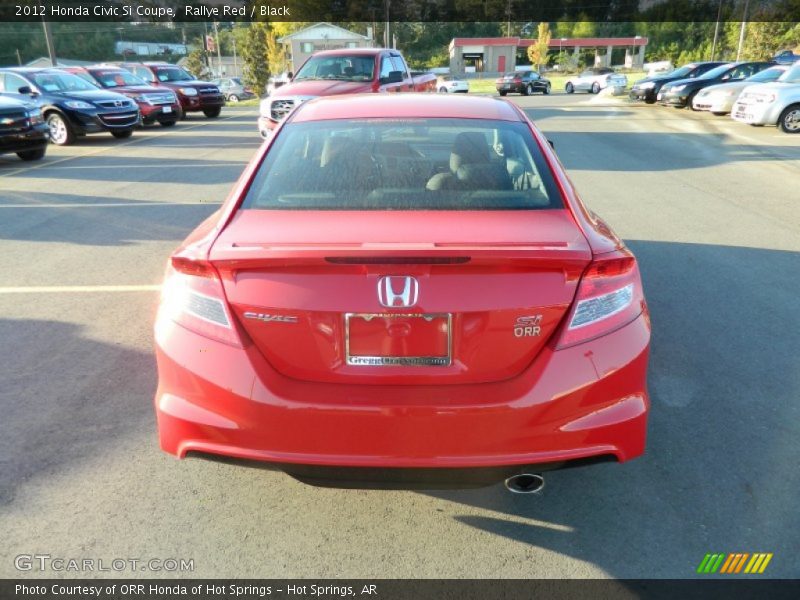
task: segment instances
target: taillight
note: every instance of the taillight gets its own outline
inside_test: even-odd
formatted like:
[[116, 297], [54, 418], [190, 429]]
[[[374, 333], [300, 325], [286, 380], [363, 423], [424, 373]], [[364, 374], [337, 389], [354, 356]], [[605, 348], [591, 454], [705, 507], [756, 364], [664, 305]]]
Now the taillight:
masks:
[[606, 334], [632, 321], [643, 312], [645, 305], [640, 275], [635, 259], [626, 249], [595, 258], [584, 273], [579, 284], [574, 303], [561, 334], [558, 344], [558, 348], [568, 347]]
[[209, 263], [173, 256], [168, 267], [161, 293], [161, 304], [159, 310], [159, 318], [169, 318], [184, 327], [200, 335], [236, 346], [242, 346], [225, 299], [221, 282], [215, 269]]

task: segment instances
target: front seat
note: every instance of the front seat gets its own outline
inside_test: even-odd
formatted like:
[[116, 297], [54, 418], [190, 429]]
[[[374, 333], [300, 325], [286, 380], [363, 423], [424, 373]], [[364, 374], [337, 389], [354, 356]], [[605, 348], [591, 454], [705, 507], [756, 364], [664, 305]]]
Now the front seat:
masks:
[[467, 189], [478, 190], [512, 190], [512, 183], [507, 171], [502, 162], [491, 159], [490, 148], [483, 133], [479, 132], [462, 132], [457, 135], [452, 146], [449, 164], [450, 172], [436, 174], [426, 183], [426, 189], [434, 191], [439, 190]]

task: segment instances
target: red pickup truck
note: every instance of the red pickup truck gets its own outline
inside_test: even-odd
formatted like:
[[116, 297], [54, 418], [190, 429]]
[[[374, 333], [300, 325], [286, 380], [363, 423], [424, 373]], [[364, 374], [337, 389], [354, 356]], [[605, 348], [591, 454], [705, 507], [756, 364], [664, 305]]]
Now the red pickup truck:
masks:
[[370, 48], [366, 49], [340, 49], [319, 52], [310, 57], [291, 78], [290, 82], [284, 85], [262, 101], [260, 107], [259, 130], [264, 139], [269, 136], [281, 120], [298, 104], [316, 97], [346, 94], [390, 92], [436, 92], [436, 75], [428, 74], [412, 77], [403, 56], [398, 51], [390, 49]]

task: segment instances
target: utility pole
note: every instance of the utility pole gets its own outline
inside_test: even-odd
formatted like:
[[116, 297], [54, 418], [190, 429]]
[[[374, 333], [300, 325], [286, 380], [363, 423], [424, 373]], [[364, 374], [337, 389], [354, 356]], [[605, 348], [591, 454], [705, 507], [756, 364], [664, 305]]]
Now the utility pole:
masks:
[[217, 23], [215, 20], [213, 23], [216, 41], [216, 46], [218, 58], [217, 73], [217, 77], [223, 77], [222, 71], [221, 54], [221, 48]]
[[42, 19], [46, 44], [50, 60], [53, 67], [57, 66], [57, 61], [53, 42], [52, 37], [52, 33], [50, 27], [50, 23]]
[[238, 77], [239, 75], [237, 56], [236, 37], [232, 30], [233, 59], [234, 63], [234, 76]]
[[741, 25], [740, 34], [737, 52], [736, 61], [739, 61], [741, 56], [744, 41], [747, 22], [747, 16], [749, 4], [749, 0], [745, 0], [745, 5]]
[[715, 57], [716, 48], [718, 40], [719, 31], [721, 15], [722, 1], [724, 0], [719, 0], [718, 9], [718, 13], [715, 28], [710, 60], [713, 61]]
[[390, 0], [384, 0], [385, 12], [385, 20], [384, 43], [384, 47], [389, 48], [391, 40], [390, 29]]

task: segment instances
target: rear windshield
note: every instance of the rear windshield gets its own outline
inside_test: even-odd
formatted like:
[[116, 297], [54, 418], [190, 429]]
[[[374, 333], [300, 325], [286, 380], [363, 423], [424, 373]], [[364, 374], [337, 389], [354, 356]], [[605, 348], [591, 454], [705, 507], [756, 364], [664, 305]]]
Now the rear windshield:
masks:
[[514, 210], [559, 208], [563, 206], [551, 173], [528, 127], [525, 123], [474, 119], [366, 119], [362, 120], [336, 120], [286, 124], [261, 165], [243, 203], [243, 208], [266, 209], [349, 210]]

